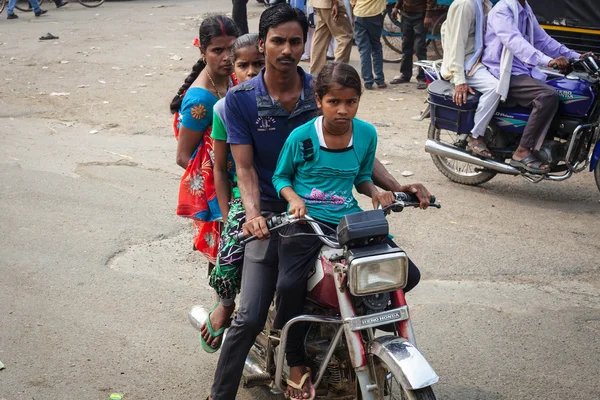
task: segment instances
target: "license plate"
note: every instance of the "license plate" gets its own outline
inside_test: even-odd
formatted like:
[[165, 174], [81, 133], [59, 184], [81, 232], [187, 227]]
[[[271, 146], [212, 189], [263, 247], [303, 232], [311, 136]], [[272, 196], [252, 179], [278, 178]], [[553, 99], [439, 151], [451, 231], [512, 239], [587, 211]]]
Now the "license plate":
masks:
[[358, 317], [354, 317], [349, 319], [352, 331], [355, 331], [387, 324], [400, 321], [406, 320], [409, 318], [407, 305], [399, 308], [374, 314]]

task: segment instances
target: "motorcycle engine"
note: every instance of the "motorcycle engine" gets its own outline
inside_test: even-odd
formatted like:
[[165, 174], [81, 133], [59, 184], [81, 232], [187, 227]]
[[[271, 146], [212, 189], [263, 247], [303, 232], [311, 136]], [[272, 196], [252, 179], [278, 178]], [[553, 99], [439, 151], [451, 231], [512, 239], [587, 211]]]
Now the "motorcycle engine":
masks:
[[547, 164], [552, 168], [556, 167], [559, 162], [565, 160], [567, 149], [567, 143], [562, 143], [558, 141], [553, 140], [549, 141], [545, 141], [540, 149], [535, 155], [542, 161]]

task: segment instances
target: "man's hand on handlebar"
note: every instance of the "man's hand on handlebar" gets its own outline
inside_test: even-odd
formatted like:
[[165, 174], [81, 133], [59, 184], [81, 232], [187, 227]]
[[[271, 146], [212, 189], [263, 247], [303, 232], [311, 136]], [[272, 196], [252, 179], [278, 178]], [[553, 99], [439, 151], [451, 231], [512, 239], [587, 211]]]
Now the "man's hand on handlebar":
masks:
[[250, 218], [247, 222], [243, 224], [243, 228], [244, 236], [247, 237], [256, 236], [257, 239], [262, 240], [269, 238], [271, 236], [269, 231], [265, 217], [261, 216], [255, 216], [257, 217]]
[[430, 205], [432, 196], [428, 190], [426, 189], [424, 185], [417, 183], [413, 184], [402, 186], [400, 191], [414, 194], [418, 198], [420, 202], [420, 209], [426, 209]]
[[394, 203], [395, 199], [394, 193], [390, 191], [387, 191], [383, 192], [379, 192], [372, 197], [372, 202], [374, 209], [377, 209], [381, 204], [381, 207], [386, 207], [393, 203]]
[[548, 66], [552, 68], [557, 69], [562, 73], [566, 73], [570, 67], [569, 62], [564, 56], [560, 56], [560, 57], [554, 59], [549, 62]]
[[580, 59], [583, 59], [589, 56], [595, 57], [595, 53], [591, 51], [585, 53], [580, 55]]

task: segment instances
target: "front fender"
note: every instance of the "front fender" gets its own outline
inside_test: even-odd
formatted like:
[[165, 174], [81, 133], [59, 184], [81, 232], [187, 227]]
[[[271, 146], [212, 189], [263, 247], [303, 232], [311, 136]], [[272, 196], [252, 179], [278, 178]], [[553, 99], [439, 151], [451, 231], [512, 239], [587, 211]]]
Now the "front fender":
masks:
[[590, 170], [592, 173], [595, 169], [597, 164], [598, 164], [600, 157], [600, 139], [596, 144], [591, 158], [590, 166]]
[[399, 382], [405, 389], [412, 390], [420, 389], [429, 386], [438, 382], [439, 378], [433, 369], [418, 349], [405, 339], [394, 336], [382, 336], [375, 339], [368, 344], [367, 348], [368, 354], [376, 356], [384, 362]]

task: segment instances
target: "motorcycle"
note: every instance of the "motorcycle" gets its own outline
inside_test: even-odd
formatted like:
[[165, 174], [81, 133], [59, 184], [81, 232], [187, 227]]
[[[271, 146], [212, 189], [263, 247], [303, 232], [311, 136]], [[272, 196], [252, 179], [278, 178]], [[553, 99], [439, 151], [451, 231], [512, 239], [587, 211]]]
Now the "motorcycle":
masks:
[[440, 71], [441, 61], [420, 61], [415, 64], [424, 69], [429, 88], [428, 97], [429, 107], [423, 111], [419, 120], [432, 117], [425, 147], [439, 171], [453, 182], [468, 185], [478, 185], [489, 181], [499, 173], [523, 177], [534, 183], [544, 180], [563, 181], [588, 168], [594, 173], [596, 184], [600, 191], [600, 79], [599, 61], [591, 55], [583, 58], [569, 61], [571, 73], [565, 75], [551, 69], [542, 69], [548, 77], [547, 84], [557, 89], [560, 101], [559, 107], [545, 141], [535, 156], [551, 167], [551, 171], [544, 175], [532, 174], [509, 165], [531, 113], [530, 109], [507, 103], [500, 104], [485, 134], [485, 141], [493, 157], [485, 158], [466, 152], [467, 140], [474, 123], [473, 119], [478, 99], [477, 95], [470, 95], [465, 106], [456, 106], [452, 100], [454, 88], [450, 83], [442, 80]]
[[[408, 272], [408, 258], [405, 252], [380, 241], [388, 237], [389, 226], [385, 216], [392, 212], [400, 212], [407, 207], [419, 207], [419, 200], [411, 194], [397, 192], [393, 203], [389, 207], [347, 215], [337, 228], [337, 233], [324, 233], [319, 223], [309, 216], [299, 219], [284, 213], [270, 218], [268, 222], [269, 231], [275, 232], [288, 225], [300, 222], [309, 224], [324, 244], [309, 277], [307, 288], [308, 293], [303, 314], [292, 319], [280, 331], [272, 328], [276, 310], [271, 306], [263, 332], [257, 337], [245, 363], [243, 381], [245, 388], [261, 385], [270, 387], [273, 394], [286, 392], [285, 376], [290, 374], [284, 360], [289, 328], [298, 323], [309, 324], [303, 346], [312, 372], [313, 380], [318, 397], [337, 399], [357, 399], [380, 400], [387, 399], [434, 400], [435, 396], [431, 386], [440, 378], [417, 348], [403, 289], [406, 284]], [[208, 315], [205, 309], [196, 305], [189, 314], [190, 322], [198, 331]], [[244, 239], [242, 232], [236, 238], [244, 245], [255, 238]], [[377, 327], [389, 333], [381, 336], [374, 335]], [[430, 206], [440, 208], [433, 197]]]

